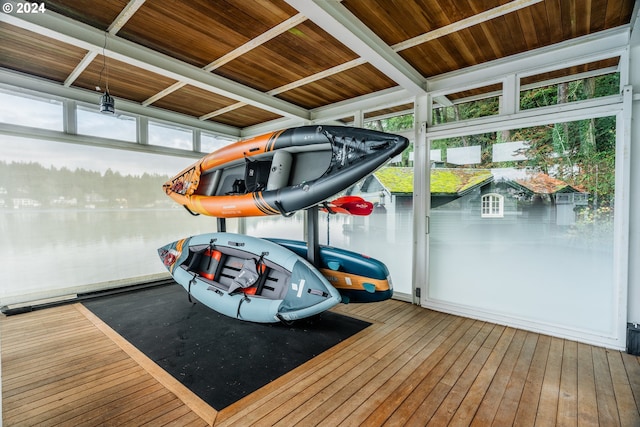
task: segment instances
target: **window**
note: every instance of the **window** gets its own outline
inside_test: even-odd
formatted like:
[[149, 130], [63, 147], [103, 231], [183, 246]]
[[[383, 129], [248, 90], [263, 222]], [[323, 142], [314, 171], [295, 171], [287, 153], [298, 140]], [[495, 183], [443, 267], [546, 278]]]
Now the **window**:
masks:
[[193, 146], [192, 130], [174, 125], [149, 121], [149, 126], [148, 130], [149, 136], [149, 144], [159, 146], [187, 150], [192, 150]]
[[504, 215], [504, 197], [498, 194], [493, 193], [482, 196], [481, 211], [481, 217], [486, 218], [502, 218]]
[[[576, 79], [558, 82], [551, 80], [549, 84], [544, 84], [544, 80], [554, 76], [554, 73], [549, 73], [527, 77], [521, 80], [522, 89], [520, 93], [520, 109], [525, 110], [536, 108], [562, 104], [618, 94], [620, 93], [620, 72], [613, 72], [597, 76], [589, 76]], [[560, 73], [567, 72], [566, 70], [560, 70], [555, 73]]]
[[63, 113], [62, 102], [57, 100], [22, 94], [15, 94], [8, 92], [0, 91], [0, 122], [51, 130], [58, 131], [63, 131]]
[[[509, 318], [511, 323], [573, 336], [580, 334], [590, 340], [603, 342], [615, 333], [619, 288], [615, 281], [614, 214], [619, 207], [615, 197], [618, 169], [616, 163], [617, 117], [607, 116], [511, 129], [507, 131], [485, 132], [486, 126], [478, 126], [479, 132], [465, 135], [468, 145], [483, 144], [481, 163], [474, 166], [451, 163], [431, 170], [431, 196], [428, 225], [428, 286], [425, 305], [434, 308], [456, 307], [458, 311], [482, 318]], [[525, 160], [503, 161], [494, 166], [494, 147], [504, 143], [525, 142], [505, 147], [503, 154], [516, 150]], [[459, 137], [429, 140], [431, 148], [441, 149], [443, 155], [460, 146]], [[477, 275], [478, 271], [491, 271], [490, 275]], [[576, 303], [575, 295], [580, 295], [580, 302]], [[553, 268], [553, 275], [544, 274]]]
[[[8, 263], [3, 269], [0, 290], [0, 306], [49, 297], [96, 290], [166, 276], [166, 269], [159, 260], [155, 248], [191, 235], [215, 231], [215, 221], [204, 221], [188, 214], [164, 194], [162, 186], [172, 175], [193, 163], [193, 158], [127, 151], [4, 135], [0, 140], [0, 150], [3, 154], [0, 166], [0, 226], [5, 244], [0, 245], [0, 257]], [[38, 269], [46, 274], [46, 280], [39, 274], [25, 274], [33, 265], [35, 259], [39, 260]]]
[[434, 106], [432, 112], [432, 119], [433, 125], [436, 125], [496, 115], [500, 114], [500, 97], [502, 93], [502, 84], [493, 84], [491, 85], [468, 89], [460, 92], [443, 94], [434, 96]]
[[136, 126], [136, 118], [132, 116], [118, 113], [115, 115], [106, 115], [99, 112], [97, 108], [91, 107], [77, 106], [77, 130], [78, 134], [114, 139], [130, 142], [136, 142], [136, 135], [137, 131]]
[[206, 153], [210, 153], [232, 143], [234, 141], [227, 139], [214, 135], [202, 132], [201, 135], [201, 143], [200, 152]]

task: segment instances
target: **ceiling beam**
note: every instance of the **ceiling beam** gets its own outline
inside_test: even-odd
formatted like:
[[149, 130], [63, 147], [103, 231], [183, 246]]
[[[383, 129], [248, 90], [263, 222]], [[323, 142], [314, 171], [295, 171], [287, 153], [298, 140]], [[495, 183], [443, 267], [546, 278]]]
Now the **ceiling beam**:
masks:
[[321, 0], [285, 0], [291, 5], [328, 33], [334, 37], [403, 88], [414, 95], [420, 95], [425, 93], [425, 82], [423, 76], [372, 31], [367, 27], [346, 8], [340, 2]]
[[98, 50], [91, 50], [86, 53], [82, 60], [78, 63], [74, 69], [67, 77], [63, 83], [64, 87], [70, 87], [73, 83], [79, 77], [98, 55]]
[[[240, 46], [202, 68], [206, 71], [210, 72], [230, 62], [253, 49], [263, 44], [303, 22], [308, 18], [301, 14], [296, 14], [255, 38]], [[155, 95], [142, 102], [143, 105], [149, 105], [167, 95], [185, 86], [186, 82], [176, 82], [176, 83]], [[215, 114], [211, 113], [211, 117], [223, 113]], [[241, 103], [243, 105], [247, 104]]]
[[[120, 13], [107, 29], [107, 33], [114, 35], [119, 31], [140, 7], [141, 7], [145, 0], [130, 0]], [[91, 63], [97, 56], [100, 50], [90, 50], [85, 56], [63, 83], [63, 86], [70, 87], [73, 83]]]
[[455, 22], [393, 45], [392, 48], [397, 52], [413, 47], [479, 24], [533, 5], [544, 0], [514, 0], [508, 3]]
[[[444, 27], [433, 30], [402, 42], [391, 46], [392, 50], [396, 52], [442, 37], [468, 27], [480, 24], [494, 18], [505, 15], [540, 2], [541, 0], [514, 0], [508, 3], [470, 17], [453, 23]], [[276, 95], [316, 81], [361, 65], [368, 62], [365, 58], [361, 57], [339, 65], [271, 90], [267, 92], [270, 95]], [[223, 114], [234, 109], [247, 104], [238, 103], [233, 105], [207, 114], [201, 117], [208, 118]], [[444, 102], [448, 101], [445, 97], [441, 97], [440, 101]]]
[[128, 4], [123, 8], [119, 14], [109, 26], [107, 29], [108, 34], [114, 35], [122, 28], [145, 2], [145, 0], [130, 0]]
[[[183, 81], [198, 88], [249, 104], [282, 116], [303, 119], [308, 119], [310, 115], [309, 111], [296, 105], [235, 82], [231, 80], [208, 72], [199, 68], [115, 36], [109, 36], [109, 49], [105, 49], [105, 55], [114, 59], [178, 81]], [[62, 16], [47, 10], [47, 13], [16, 16], [7, 14], [0, 14], [0, 22], [5, 22], [90, 51], [102, 49], [104, 42], [104, 32], [87, 25]]]

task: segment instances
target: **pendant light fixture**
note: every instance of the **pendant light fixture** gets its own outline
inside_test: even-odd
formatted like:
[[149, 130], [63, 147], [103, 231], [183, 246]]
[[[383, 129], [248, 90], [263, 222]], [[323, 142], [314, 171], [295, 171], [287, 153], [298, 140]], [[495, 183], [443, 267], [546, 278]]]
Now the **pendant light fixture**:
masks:
[[106, 114], [115, 114], [115, 101], [113, 97], [109, 93], [107, 89], [101, 97], [99, 106], [100, 108], [100, 112]]
[[[99, 111], [104, 114], [115, 114], [115, 102], [114, 98], [110, 95], [109, 90], [109, 76], [108, 69], [105, 52], [107, 43], [107, 37], [108, 33], [105, 31], [105, 40], [103, 48], [103, 65], [102, 69], [100, 73], [99, 83], [103, 82], [102, 81], [102, 75], [104, 71], [105, 73], [106, 90], [100, 98], [99, 107]], [[100, 86], [97, 86], [96, 89], [100, 91]]]

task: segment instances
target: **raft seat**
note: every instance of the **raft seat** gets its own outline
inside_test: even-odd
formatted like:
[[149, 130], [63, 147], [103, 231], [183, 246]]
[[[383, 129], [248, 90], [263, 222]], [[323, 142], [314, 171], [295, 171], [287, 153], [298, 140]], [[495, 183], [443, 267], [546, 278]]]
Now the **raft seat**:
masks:
[[223, 289], [228, 290], [230, 287], [233, 281], [238, 275], [241, 271], [244, 259], [229, 255], [225, 261], [221, 266], [219, 273], [216, 277], [215, 280]]
[[268, 274], [260, 290], [259, 295], [271, 299], [283, 299], [288, 289], [288, 280], [290, 276], [283, 272], [277, 270], [271, 269]]
[[272, 190], [276, 190], [287, 186], [289, 181], [290, 174], [293, 161], [293, 157], [291, 153], [283, 150], [275, 151], [272, 161], [266, 186], [266, 191]]

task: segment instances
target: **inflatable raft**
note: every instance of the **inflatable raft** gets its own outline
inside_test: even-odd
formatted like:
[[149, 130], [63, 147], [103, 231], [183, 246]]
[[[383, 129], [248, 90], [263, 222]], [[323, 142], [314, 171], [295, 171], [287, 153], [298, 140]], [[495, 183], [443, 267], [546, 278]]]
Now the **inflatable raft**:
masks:
[[210, 308], [222, 314], [243, 320], [262, 323], [287, 322], [316, 315], [338, 304], [341, 300], [341, 296], [322, 274], [307, 261], [284, 247], [268, 241], [250, 236], [227, 233], [210, 233], [190, 237], [166, 245], [158, 249], [159, 256], [176, 281], [186, 289], [188, 294]]
[[[319, 250], [320, 263], [316, 267], [338, 291], [341, 295], [343, 302], [360, 303], [384, 301], [391, 298], [393, 294], [393, 287], [389, 271], [385, 264], [378, 260], [358, 253], [335, 247], [320, 245]], [[307, 244], [302, 241], [270, 238], [267, 239], [284, 247], [294, 252], [303, 258], [307, 258]]]
[[168, 196], [195, 214], [202, 214], [222, 218], [289, 214], [318, 204], [354, 184], [371, 173], [402, 152], [410, 143], [405, 137], [359, 128], [335, 126], [305, 126], [278, 131], [228, 145], [204, 157], [164, 184], [163, 189]]

